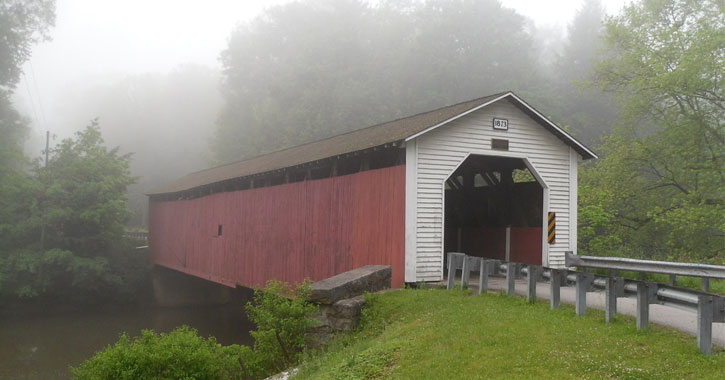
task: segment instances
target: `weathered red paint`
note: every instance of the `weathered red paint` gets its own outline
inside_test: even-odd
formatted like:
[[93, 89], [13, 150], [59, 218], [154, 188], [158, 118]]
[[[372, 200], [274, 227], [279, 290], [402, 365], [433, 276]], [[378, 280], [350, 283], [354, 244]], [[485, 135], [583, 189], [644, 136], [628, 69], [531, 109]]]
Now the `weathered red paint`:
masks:
[[[470, 255], [502, 260], [505, 260], [506, 234], [506, 228], [461, 228], [460, 234], [462, 243], [460, 249], [457, 245], [457, 239], [458, 229], [449, 227], [446, 231], [445, 252], [461, 252]], [[542, 228], [512, 227], [510, 239], [510, 260], [516, 262], [537, 265], [542, 265]]]
[[542, 265], [542, 228], [520, 228], [511, 228], [510, 245], [510, 257], [511, 261], [535, 265]]
[[[317, 281], [366, 264], [392, 265], [393, 270], [393, 286], [402, 286], [404, 281], [405, 239], [405, 166], [401, 165], [343, 176], [240, 191], [220, 193], [190, 200], [150, 202], [150, 246], [155, 263], [163, 266], [230, 286], [242, 285], [248, 287], [262, 286], [270, 278], [297, 284], [307, 278]], [[222, 225], [222, 235], [218, 236], [218, 225]]]

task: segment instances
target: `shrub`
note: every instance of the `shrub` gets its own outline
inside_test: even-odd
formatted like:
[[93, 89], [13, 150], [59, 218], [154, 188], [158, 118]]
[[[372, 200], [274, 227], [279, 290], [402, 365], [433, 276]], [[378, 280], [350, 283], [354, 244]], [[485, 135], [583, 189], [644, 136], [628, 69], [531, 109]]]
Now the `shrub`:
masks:
[[112, 293], [118, 301], [134, 301], [138, 295], [142, 293], [142, 289], [150, 284], [152, 264], [149, 262], [149, 249], [136, 249], [139, 245], [144, 245], [144, 242], [131, 238], [124, 238], [116, 242], [106, 255], [108, 259], [111, 271], [121, 279], [121, 283], [114, 289]]
[[19, 299], [37, 299], [43, 302], [51, 301], [78, 303], [90, 303], [114, 301], [130, 301], [139, 294], [142, 287], [149, 281], [150, 269], [146, 251], [134, 249], [133, 242], [122, 238], [106, 254], [90, 257], [82, 257], [70, 251], [55, 248], [42, 251], [34, 249], [19, 249], [0, 256], [0, 303], [13, 302]]
[[309, 302], [310, 287], [308, 282], [295, 286], [271, 280], [264, 289], [257, 289], [252, 302], [245, 305], [250, 318], [258, 328], [251, 333], [255, 340], [254, 349], [241, 345], [221, 346], [213, 337], [206, 339], [198, 336], [196, 330], [186, 327], [181, 327], [168, 334], [157, 334], [149, 330], [144, 330], [140, 337], [131, 339], [124, 333], [115, 345], [109, 346], [76, 368], [71, 369], [75, 379], [112, 379], [116, 380], [135, 379], [141, 380], [150, 379], [262, 379], [298, 363], [306, 345], [306, 334], [315, 324], [313, 316], [318, 308]]
[[255, 290], [253, 302], [248, 303], [246, 307], [248, 315], [258, 328], [250, 333], [255, 340], [254, 349], [264, 367], [274, 373], [285, 369], [297, 363], [306, 345], [306, 333], [317, 323], [313, 317], [317, 310], [317, 306], [309, 302], [310, 290], [310, 283], [308, 282], [295, 286], [277, 281], [269, 281], [264, 289]]
[[157, 334], [149, 330], [144, 330], [140, 337], [131, 339], [124, 333], [115, 345], [109, 346], [76, 368], [70, 368], [76, 380], [101, 380], [105, 379], [126, 380], [197, 379], [195, 380], [246, 379], [240, 360], [243, 356], [253, 359], [244, 361], [246, 366], [257, 368], [250, 348], [238, 345], [222, 346], [212, 337], [207, 339], [200, 337], [194, 329], [184, 326], [166, 334]]
[[94, 297], [100, 297], [110, 289], [120, 285], [121, 279], [110, 271], [108, 260], [100, 257], [90, 258], [78, 257], [69, 251], [58, 249], [43, 251], [26, 249], [15, 251], [0, 259], [0, 295], [3, 299], [43, 297], [47, 299], [54, 298], [65, 298], [86, 299]]

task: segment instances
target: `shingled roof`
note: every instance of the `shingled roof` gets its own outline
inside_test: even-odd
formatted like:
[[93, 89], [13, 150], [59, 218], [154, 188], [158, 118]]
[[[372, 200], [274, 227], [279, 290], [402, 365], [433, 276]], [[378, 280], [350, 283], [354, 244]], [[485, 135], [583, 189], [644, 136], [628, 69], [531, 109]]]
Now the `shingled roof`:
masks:
[[216, 167], [191, 173], [147, 193], [147, 195], [155, 195], [180, 192], [202, 186], [237, 178], [281, 169], [340, 155], [350, 153], [410, 139], [487, 105], [506, 98], [566, 143], [574, 148], [585, 159], [597, 157], [594, 153], [554, 124], [511, 92], [503, 92], [399, 119], [372, 126], [336, 136]]

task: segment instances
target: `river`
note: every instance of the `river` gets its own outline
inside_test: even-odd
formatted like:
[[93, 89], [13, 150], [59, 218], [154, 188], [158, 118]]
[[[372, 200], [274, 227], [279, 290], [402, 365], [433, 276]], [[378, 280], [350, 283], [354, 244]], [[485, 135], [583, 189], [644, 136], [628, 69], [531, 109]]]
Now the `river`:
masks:
[[96, 352], [117, 341], [120, 334], [124, 332], [131, 336], [138, 336], [142, 329], [152, 329], [158, 332], [168, 332], [179, 326], [187, 325], [197, 329], [202, 336], [214, 336], [222, 344], [252, 344], [249, 332], [253, 327], [243, 312], [243, 300], [236, 299], [228, 305], [164, 308], [145, 301], [133, 306], [62, 310], [55, 308], [30, 311], [4, 311], [0, 317], [0, 379], [72, 379], [68, 366], [77, 366]]

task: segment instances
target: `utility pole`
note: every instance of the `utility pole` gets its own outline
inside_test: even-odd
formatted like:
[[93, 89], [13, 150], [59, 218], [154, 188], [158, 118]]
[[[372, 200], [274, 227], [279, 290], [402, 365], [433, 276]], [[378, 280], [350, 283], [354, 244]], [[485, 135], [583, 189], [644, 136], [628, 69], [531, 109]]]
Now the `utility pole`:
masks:
[[46, 131], [46, 138], [45, 157], [45, 166], [46, 168], [48, 164], [49, 146], [49, 136], [50, 132], [48, 131]]
[[[40, 246], [42, 252], [44, 250], [45, 230], [45, 205], [41, 203], [41, 227]], [[48, 162], [49, 148], [49, 136], [50, 132], [46, 130], [46, 135], [45, 158], [44, 167], [47, 171]], [[45, 194], [43, 197], [43, 201], [45, 201]]]

